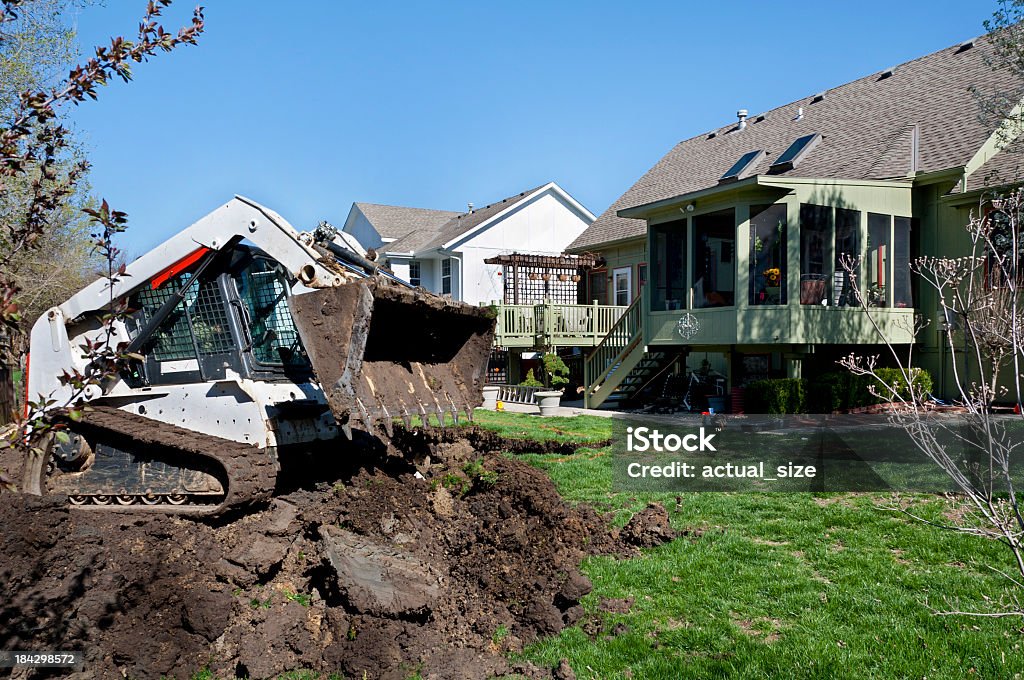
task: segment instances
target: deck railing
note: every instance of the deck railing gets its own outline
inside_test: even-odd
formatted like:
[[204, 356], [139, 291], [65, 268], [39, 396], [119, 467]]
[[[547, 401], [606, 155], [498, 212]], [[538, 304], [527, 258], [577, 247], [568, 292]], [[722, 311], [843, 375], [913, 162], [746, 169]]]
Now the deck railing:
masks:
[[533, 305], [497, 305], [497, 323], [495, 343], [500, 346], [517, 347], [583, 346], [592, 347], [597, 346], [614, 326], [627, 307], [622, 306], [593, 304], [589, 305], [576, 305], [544, 303]]
[[536, 403], [536, 393], [545, 389], [544, 387], [539, 387], [519, 385], [498, 385], [499, 390], [496, 400], [510, 403], [531, 404]]

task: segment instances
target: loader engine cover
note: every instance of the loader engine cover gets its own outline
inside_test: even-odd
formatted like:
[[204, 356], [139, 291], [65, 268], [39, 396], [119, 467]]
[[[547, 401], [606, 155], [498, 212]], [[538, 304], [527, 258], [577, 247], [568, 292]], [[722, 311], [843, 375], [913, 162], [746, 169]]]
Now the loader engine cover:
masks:
[[449, 413], [457, 420], [460, 412], [471, 418], [472, 409], [482, 403], [482, 390], [494, 332], [495, 319], [490, 310], [454, 301], [420, 290], [405, 289], [377, 280], [364, 280], [294, 296], [289, 301], [299, 335], [334, 416], [345, 431], [360, 420], [371, 433], [379, 421], [390, 431], [392, 419], [418, 417], [425, 426], [429, 426], [428, 415], [433, 414], [441, 425]]

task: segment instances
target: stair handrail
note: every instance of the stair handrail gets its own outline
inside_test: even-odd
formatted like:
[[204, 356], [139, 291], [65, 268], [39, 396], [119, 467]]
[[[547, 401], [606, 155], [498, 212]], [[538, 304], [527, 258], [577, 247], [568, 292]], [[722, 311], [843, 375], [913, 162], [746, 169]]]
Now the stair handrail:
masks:
[[642, 296], [638, 296], [612, 326], [600, 343], [588, 354], [584, 362], [584, 375], [585, 389], [589, 389], [597, 382], [604, 379], [627, 351], [632, 349], [635, 344], [642, 339]]

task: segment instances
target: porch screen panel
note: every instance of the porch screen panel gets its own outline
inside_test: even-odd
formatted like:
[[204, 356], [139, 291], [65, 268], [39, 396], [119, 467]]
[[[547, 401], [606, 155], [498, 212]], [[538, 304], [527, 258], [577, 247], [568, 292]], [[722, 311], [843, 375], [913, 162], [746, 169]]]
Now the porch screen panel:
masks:
[[694, 263], [693, 304], [695, 308], [733, 306], [735, 301], [735, 212], [731, 209], [694, 217]]
[[910, 261], [910, 243], [911, 219], [904, 217], [894, 217], [893, 244], [893, 305], [898, 308], [913, 307], [911, 282]]
[[867, 259], [866, 265], [867, 273], [867, 285], [865, 294], [868, 305], [874, 307], [887, 307], [891, 285], [889, 279], [890, 235], [892, 223], [892, 217], [888, 215], [869, 213], [868, 220]]
[[686, 239], [686, 219], [651, 226], [652, 241], [651, 264], [651, 311], [659, 311], [681, 309], [685, 308], [686, 292], [686, 266], [687, 262]]
[[860, 255], [861, 231], [861, 211], [837, 208], [835, 214], [835, 260], [833, 280], [832, 304], [839, 306], [859, 306], [854, 287], [861, 284], [863, 278], [861, 274], [863, 268]]
[[800, 302], [805, 305], [820, 304], [827, 299], [827, 284], [830, 273], [830, 263], [826, 263], [826, 248], [832, 238], [833, 224], [833, 211], [831, 207], [808, 204], [800, 204], [800, 251], [801, 255]]
[[786, 304], [787, 270], [786, 256], [787, 246], [787, 206], [783, 204], [750, 206], [750, 238], [749, 305], [767, 305]]

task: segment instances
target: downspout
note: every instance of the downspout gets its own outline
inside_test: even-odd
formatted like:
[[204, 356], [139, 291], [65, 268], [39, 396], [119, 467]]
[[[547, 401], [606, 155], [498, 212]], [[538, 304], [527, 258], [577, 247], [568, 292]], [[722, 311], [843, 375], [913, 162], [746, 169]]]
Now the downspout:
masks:
[[464, 290], [463, 263], [461, 257], [456, 257], [454, 253], [451, 259], [458, 263], [458, 301], [465, 302]]

